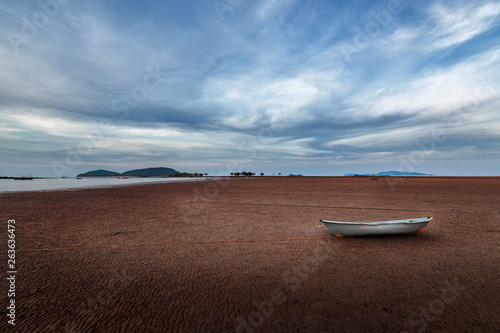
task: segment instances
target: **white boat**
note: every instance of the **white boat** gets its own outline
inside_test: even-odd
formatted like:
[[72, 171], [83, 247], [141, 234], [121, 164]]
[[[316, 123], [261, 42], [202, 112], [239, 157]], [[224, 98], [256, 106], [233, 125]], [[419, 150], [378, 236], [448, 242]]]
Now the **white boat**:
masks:
[[338, 237], [353, 237], [358, 236], [381, 235], [410, 234], [421, 234], [427, 225], [427, 223], [433, 219], [432, 217], [426, 217], [424, 218], [419, 218], [400, 220], [383, 221], [373, 222], [344, 222], [324, 220], [320, 220], [328, 229], [333, 234]]

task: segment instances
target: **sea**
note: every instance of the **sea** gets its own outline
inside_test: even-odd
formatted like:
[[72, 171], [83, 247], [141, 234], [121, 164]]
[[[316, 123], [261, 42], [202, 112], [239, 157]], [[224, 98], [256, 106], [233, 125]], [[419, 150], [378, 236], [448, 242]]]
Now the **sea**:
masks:
[[189, 181], [197, 181], [205, 179], [203, 178], [168, 177], [170, 178], [130, 178], [126, 179], [110, 178], [82, 178], [84, 179], [69, 178], [48, 179], [48, 178], [28, 180], [0, 179], [0, 192], [38, 191], [51, 190], [76, 189], [83, 188], [107, 187], [149, 183]]

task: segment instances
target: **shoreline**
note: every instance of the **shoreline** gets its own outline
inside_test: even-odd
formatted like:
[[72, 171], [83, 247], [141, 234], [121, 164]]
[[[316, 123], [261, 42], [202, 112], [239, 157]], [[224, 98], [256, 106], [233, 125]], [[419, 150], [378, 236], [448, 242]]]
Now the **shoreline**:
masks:
[[[69, 191], [71, 192], [80, 190], [129, 186], [137, 186], [150, 184], [163, 183], [203, 181], [216, 181], [222, 179], [234, 180], [249, 179], [261, 180], [278, 179], [342, 179], [350, 179], [391, 180], [422, 179], [472, 179], [492, 179], [490, 180], [500, 179], [500, 176], [264, 176], [244, 177], [222, 176], [210, 176], [210, 180], [205, 179], [205, 177], [191, 178], [177, 177], [173, 180], [172, 177], [131, 177], [127, 179], [119, 180], [125, 183], [113, 184], [94, 185], [67, 187], [32, 189], [22, 189], [4, 190], [0, 188], [0, 195], [7, 193], [37, 192], [58, 191]], [[117, 177], [87, 177], [83, 179], [77, 178], [50, 178], [34, 177], [34, 180], [52, 180], [57, 181], [78, 180], [115, 180]], [[0, 178], [0, 186], [3, 180], [7, 180], [11, 181], [16, 179], [10, 177]], [[127, 180], [141, 180], [141, 182], [126, 184]], [[23, 183], [18, 180], [15, 184]], [[149, 178], [152, 181], [145, 181]]]
[[[131, 177], [127, 179], [117, 179], [116, 177], [102, 178], [89, 178], [88, 179], [66, 178], [62, 179], [58, 178], [46, 178], [40, 179], [36, 178], [33, 180], [47, 180], [63, 182], [72, 181], [79, 181], [75, 186], [70, 186], [50, 188], [42, 188], [36, 189], [30, 188], [6, 190], [0, 189], [0, 194], [5, 193], [39, 192], [54, 191], [74, 191], [98, 188], [107, 188], [127, 186], [134, 186], [152, 184], [160, 183], [162, 184], [167, 183], [182, 182], [201, 181], [205, 179], [197, 178], [194, 179], [190, 178], [151, 178]], [[111, 184], [93, 184], [89, 185], [77, 184], [85, 182], [85, 180], [108, 181], [118, 181], [121, 183]], [[22, 184], [33, 185], [33, 183], [21, 183]], [[12, 184], [19, 184], [20, 180]], [[0, 184], [1, 186], [2, 179], [0, 179]], [[134, 180], [140, 180], [135, 183]], [[11, 181], [15, 179], [7, 179]], [[28, 182], [27, 180], [22, 182]], [[32, 182], [32, 180], [28, 181]]]

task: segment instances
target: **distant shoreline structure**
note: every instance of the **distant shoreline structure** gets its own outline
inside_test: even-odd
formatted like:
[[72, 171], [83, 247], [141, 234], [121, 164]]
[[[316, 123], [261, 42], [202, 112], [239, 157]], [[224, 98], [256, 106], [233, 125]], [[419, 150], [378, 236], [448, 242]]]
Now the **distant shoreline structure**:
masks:
[[20, 176], [20, 175], [16, 177], [0, 177], [0, 178], [4, 179], [4, 178], [8, 179], [21, 180], [32, 180], [36, 177], [31, 176], [33, 175], [31, 173], [30, 176], [24, 176], [26, 175]]
[[14, 180], [32, 180], [35, 178], [31, 176], [29, 177], [23, 176], [21, 177], [14, 177]]

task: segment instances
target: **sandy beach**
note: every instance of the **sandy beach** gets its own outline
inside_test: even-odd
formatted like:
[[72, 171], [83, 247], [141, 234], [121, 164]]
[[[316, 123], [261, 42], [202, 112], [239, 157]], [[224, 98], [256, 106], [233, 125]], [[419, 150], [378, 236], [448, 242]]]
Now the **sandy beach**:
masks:
[[[500, 332], [499, 278], [500, 178], [393, 178], [390, 184], [383, 178], [256, 177], [252, 178], [126, 186], [110, 188], [8, 193], [0, 194], [0, 210], [3, 244], [0, 251], [7, 266], [7, 220], [16, 220], [16, 326], [9, 325], [6, 313], [8, 282], [3, 282], [0, 331], [25, 332], [299, 332]], [[344, 221], [370, 221], [426, 217], [434, 217], [422, 235], [349, 238], [334, 238], [318, 220], [325, 219]]]

